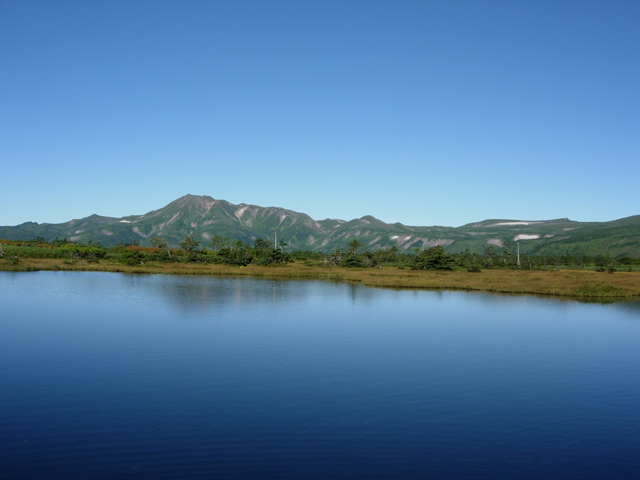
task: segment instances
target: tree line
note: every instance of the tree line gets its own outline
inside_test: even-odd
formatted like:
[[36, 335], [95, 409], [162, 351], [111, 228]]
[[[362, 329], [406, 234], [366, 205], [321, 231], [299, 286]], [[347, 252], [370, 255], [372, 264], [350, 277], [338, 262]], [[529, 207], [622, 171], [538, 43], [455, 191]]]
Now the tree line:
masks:
[[483, 254], [465, 252], [447, 253], [441, 245], [400, 253], [397, 247], [370, 251], [360, 251], [364, 245], [354, 238], [345, 249], [337, 248], [328, 253], [305, 251], [285, 252], [286, 242], [281, 241], [276, 245], [268, 239], [258, 238], [251, 244], [217, 235], [204, 244], [190, 235], [180, 242], [180, 248], [169, 248], [166, 240], [158, 236], [151, 239], [152, 247], [144, 247], [135, 242], [106, 248], [98, 243], [79, 244], [62, 238], [49, 241], [39, 237], [26, 241], [12, 241], [0, 240], [0, 258], [12, 263], [18, 263], [21, 258], [47, 258], [62, 259], [67, 262], [79, 261], [93, 263], [108, 260], [134, 265], [150, 262], [188, 262], [235, 265], [239, 266], [256, 265], [282, 265], [296, 260], [310, 266], [339, 266], [349, 268], [374, 268], [389, 266], [419, 270], [461, 271], [478, 272], [484, 269], [517, 269], [521, 270], [567, 268], [588, 268], [611, 272], [640, 265], [640, 258], [630, 257], [611, 258], [607, 254], [574, 256], [568, 253], [560, 255], [538, 255], [516, 254], [512, 245], [506, 244], [501, 250], [489, 245]]

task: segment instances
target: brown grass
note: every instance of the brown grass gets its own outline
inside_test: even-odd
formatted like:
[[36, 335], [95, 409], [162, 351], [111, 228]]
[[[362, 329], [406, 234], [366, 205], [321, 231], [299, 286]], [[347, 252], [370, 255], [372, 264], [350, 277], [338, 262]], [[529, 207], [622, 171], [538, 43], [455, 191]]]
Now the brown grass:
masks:
[[416, 271], [391, 267], [375, 269], [353, 269], [338, 267], [311, 267], [298, 263], [275, 267], [252, 266], [240, 267], [221, 265], [182, 263], [149, 263], [142, 265], [131, 266], [105, 261], [98, 263], [85, 263], [80, 261], [70, 264], [55, 259], [22, 259], [17, 266], [0, 260], [0, 270], [9, 271], [59, 270], [66, 271], [96, 271], [144, 274], [158, 274], [244, 276], [271, 278], [306, 279], [320, 279], [345, 282], [355, 282], [374, 287], [480, 291], [506, 293], [547, 295], [569, 297], [588, 297], [627, 298], [640, 297], [640, 272], [618, 272], [614, 274], [580, 270], [537, 271], [487, 270], [478, 273], [454, 272]]

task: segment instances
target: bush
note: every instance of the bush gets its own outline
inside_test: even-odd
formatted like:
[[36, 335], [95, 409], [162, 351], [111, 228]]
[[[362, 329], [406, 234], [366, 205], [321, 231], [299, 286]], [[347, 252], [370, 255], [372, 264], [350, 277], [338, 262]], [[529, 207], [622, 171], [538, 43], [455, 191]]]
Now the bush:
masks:
[[360, 255], [351, 255], [345, 257], [341, 264], [341, 266], [346, 267], [358, 267], [362, 268], [368, 266]]
[[412, 269], [419, 270], [453, 270], [455, 263], [454, 255], [446, 254], [442, 246], [435, 246], [423, 251], [414, 258]]
[[145, 259], [145, 254], [140, 251], [129, 251], [121, 256], [121, 262], [125, 264], [130, 266], [139, 265], [143, 263]]
[[279, 250], [272, 250], [265, 252], [260, 252], [263, 253], [259, 256], [253, 257], [252, 262], [258, 265], [271, 265], [284, 264], [292, 261], [291, 260], [290, 255], [283, 252]]
[[13, 265], [18, 265], [20, 262], [20, 257], [19, 257], [15, 255], [7, 255], [3, 258], [5, 258], [5, 262], [6, 262]]

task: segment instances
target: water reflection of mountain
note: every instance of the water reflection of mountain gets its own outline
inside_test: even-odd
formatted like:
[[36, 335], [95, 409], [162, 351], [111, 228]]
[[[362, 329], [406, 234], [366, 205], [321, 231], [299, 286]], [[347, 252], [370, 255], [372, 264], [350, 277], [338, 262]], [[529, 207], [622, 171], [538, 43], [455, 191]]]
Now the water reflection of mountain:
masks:
[[167, 304], [171, 308], [190, 312], [201, 311], [252, 308], [260, 307], [269, 309], [294, 306], [298, 304], [310, 305], [314, 302], [331, 302], [339, 298], [349, 298], [354, 302], [370, 302], [380, 296], [379, 291], [359, 285], [341, 284], [314, 280], [302, 281], [298, 280], [264, 279], [240, 277], [186, 276], [151, 275], [122, 275], [120, 281], [129, 288], [144, 292], [145, 298], [153, 298], [154, 302]]
[[465, 301], [501, 305], [510, 304], [514, 306], [532, 303], [550, 303], [556, 306], [563, 304], [567, 306], [576, 302], [605, 304], [614, 303], [615, 307], [629, 312], [640, 313], [640, 301], [619, 301], [588, 299], [577, 299], [523, 295], [507, 295], [478, 292], [466, 292], [378, 289], [355, 284], [336, 283], [320, 280], [300, 280], [264, 279], [244, 277], [184, 276], [152, 275], [121, 275], [120, 280], [127, 287], [144, 293], [145, 298], [153, 298], [155, 303], [188, 312], [200, 312], [261, 307], [266, 309], [293, 308], [297, 305], [313, 308], [314, 303], [335, 302], [346, 298], [353, 304], [367, 305], [385, 301], [399, 295], [407, 295], [416, 299], [426, 294], [432, 301], [437, 297], [441, 300], [450, 295], [464, 295]]

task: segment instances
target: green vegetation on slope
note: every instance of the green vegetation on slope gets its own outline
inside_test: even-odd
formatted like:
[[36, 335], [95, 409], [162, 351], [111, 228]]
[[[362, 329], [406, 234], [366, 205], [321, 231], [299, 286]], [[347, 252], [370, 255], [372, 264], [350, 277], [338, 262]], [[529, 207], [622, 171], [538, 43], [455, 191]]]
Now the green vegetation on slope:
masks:
[[282, 265], [296, 260], [304, 262], [308, 266], [337, 266], [351, 268], [373, 268], [392, 265], [401, 269], [441, 271], [458, 271], [479, 272], [486, 269], [495, 270], [544, 270], [560, 268], [590, 269], [612, 273], [623, 268], [631, 272], [640, 265], [640, 258], [625, 257], [615, 258], [605, 255], [531, 255], [514, 253], [512, 244], [499, 250], [492, 246], [487, 247], [483, 255], [469, 251], [449, 253], [441, 246], [401, 253], [397, 247], [374, 250], [363, 249], [363, 244], [356, 239], [352, 239], [345, 251], [339, 247], [328, 253], [296, 250], [287, 253], [288, 243], [281, 240], [277, 246], [268, 239], [258, 238], [252, 244], [215, 235], [208, 243], [203, 244], [192, 236], [187, 236], [180, 241], [180, 249], [170, 248], [166, 240], [157, 236], [151, 239], [152, 247], [141, 246], [136, 242], [109, 247], [93, 243], [83, 244], [66, 240], [47, 241], [41, 237], [26, 241], [0, 240], [0, 257], [6, 262], [17, 264], [21, 258], [44, 259], [59, 259], [68, 262], [80, 261], [90, 263], [97, 263], [104, 260], [130, 265], [143, 265], [147, 262], [221, 264], [241, 266], [254, 265]]
[[205, 245], [216, 236], [251, 244], [260, 238], [286, 241], [289, 251], [302, 250], [329, 254], [337, 249], [345, 251], [355, 237], [367, 251], [383, 251], [395, 247], [399, 253], [409, 253], [441, 245], [447, 253], [469, 253], [483, 255], [488, 247], [506, 248], [514, 254], [517, 242], [522, 253], [534, 256], [558, 256], [568, 254], [574, 257], [604, 255], [615, 257], [640, 257], [640, 216], [608, 222], [594, 223], [577, 222], [564, 219], [541, 221], [522, 221], [503, 219], [487, 220], [458, 227], [419, 227], [385, 223], [371, 216], [347, 221], [332, 219], [317, 221], [305, 214], [277, 207], [262, 207], [244, 204], [236, 205], [206, 196], [187, 195], [162, 208], [145, 214], [116, 218], [95, 215], [61, 224], [38, 224], [29, 222], [13, 227], [0, 227], [0, 238], [15, 240], [41, 237], [48, 241], [63, 239], [84, 244], [97, 243], [109, 247], [130, 244], [152, 246], [152, 239], [161, 235], [170, 248], [177, 248], [187, 236]]

